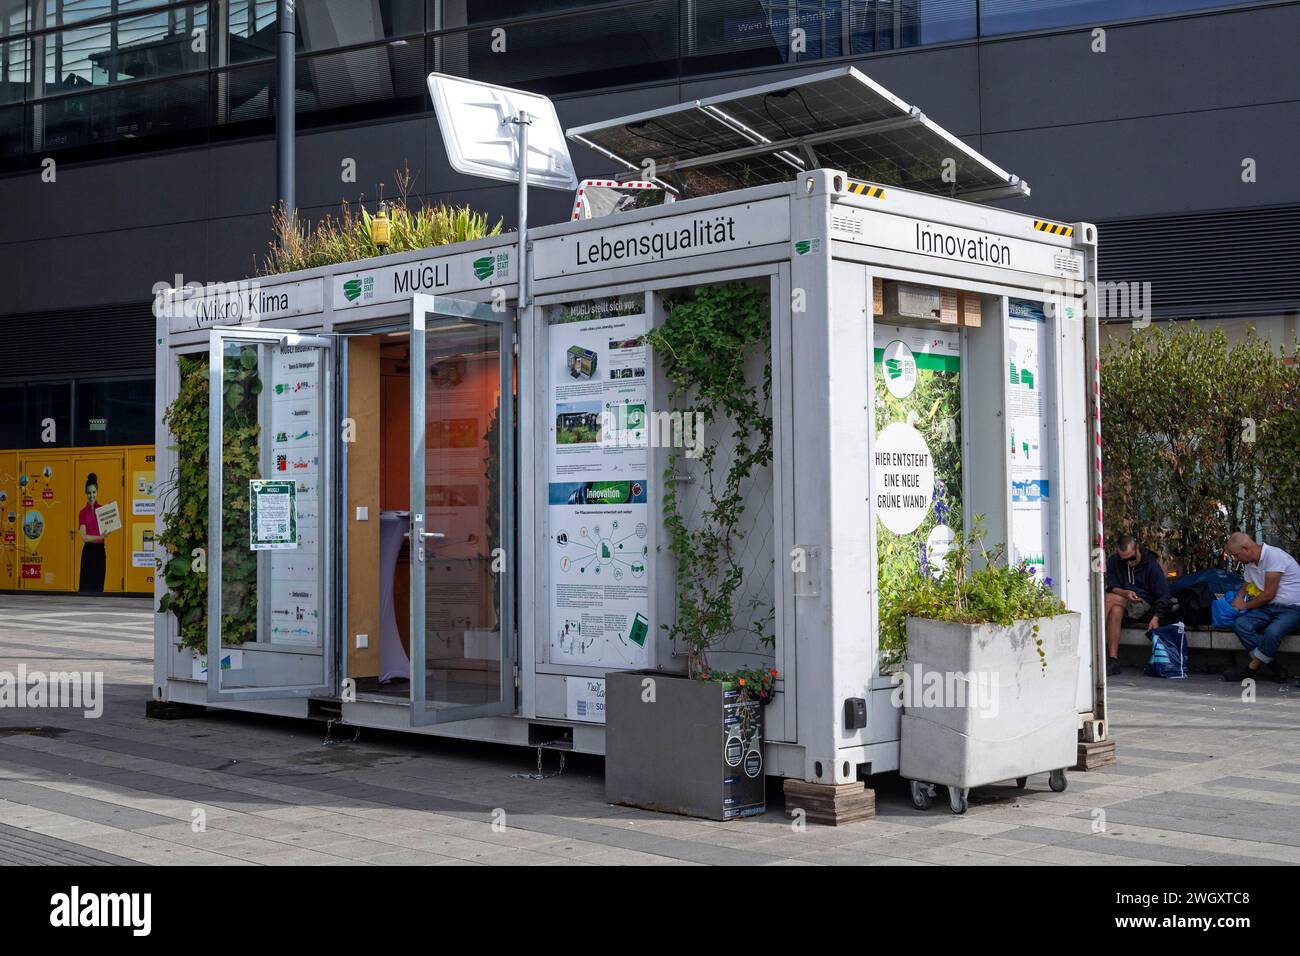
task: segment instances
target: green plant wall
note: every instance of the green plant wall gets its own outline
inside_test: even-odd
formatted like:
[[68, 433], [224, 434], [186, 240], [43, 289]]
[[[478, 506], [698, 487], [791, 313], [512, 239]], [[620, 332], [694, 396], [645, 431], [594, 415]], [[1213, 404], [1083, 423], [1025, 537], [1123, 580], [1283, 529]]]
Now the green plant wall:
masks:
[[[673, 480], [682, 456], [675, 452], [668, 457], [663, 497], [664, 520], [671, 551], [676, 559], [676, 621], [666, 628], [670, 638], [688, 648], [688, 674], [699, 678], [709, 673], [707, 652], [737, 629], [738, 597], [743, 591], [745, 570], [739, 560], [744, 512], [753, 473], [772, 463], [770, 306], [765, 288], [739, 283], [699, 287], [691, 294], [671, 301], [666, 321], [646, 335], [671, 384], [669, 401], [682, 410], [702, 414], [705, 434], [700, 462], [705, 506], [689, 521], [684, 513], [679, 483]], [[757, 350], [765, 361], [759, 383], [747, 381], [744, 367]], [[720, 458], [717, 436], [725, 430], [735, 442], [735, 455]], [[770, 646], [773, 639], [766, 629], [771, 613], [751, 625], [759, 639]]]
[[181, 646], [207, 652], [207, 565], [212, 560], [222, 561], [222, 634], [225, 645], [238, 644], [256, 637], [256, 553], [249, 550], [248, 479], [258, 477], [260, 428], [256, 411], [262, 387], [255, 347], [236, 347], [223, 361], [223, 524], [220, 554], [210, 554], [208, 531], [209, 426], [209, 363], [207, 354], [179, 357], [180, 384], [177, 396], [164, 412], [164, 421], [175, 439], [176, 471], [161, 492], [164, 528], [157, 541], [167, 553], [161, 573], [169, 591], [161, 598], [158, 611], [176, 616]]
[[931, 490], [931, 510], [914, 533], [898, 535], [876, 522], [879, 637], [882, 669], [890, 669], [902, 661], [905, 648], [905, 616], [900, 609], [922, 565], [922, 553], [927, 537], [938, 523], [947, 524], [959, 538], [963, 529], [960, 372], [956, 356], [918, 356], [916, 388], [903, 400], [889, 393], [881, 365], [883, 348], [875, 350], [875, 427], [877, 434], [891, 423], [905, 422], [914, 414], [913, 426], [923, 435], [934, 459], [936, 487]]

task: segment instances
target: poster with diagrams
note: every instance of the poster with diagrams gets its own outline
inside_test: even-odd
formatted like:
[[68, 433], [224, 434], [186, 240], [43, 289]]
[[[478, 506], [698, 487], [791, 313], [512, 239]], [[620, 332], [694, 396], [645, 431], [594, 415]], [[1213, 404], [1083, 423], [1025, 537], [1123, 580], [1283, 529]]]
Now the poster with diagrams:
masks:
[[322, 352], [317, 347], [280, 347], [274, 350], [271, 381], [265, 385], [271, 391], [271, 480], [292, 482], [296, 547], [269, 552], [270, 614], [270, 642], [313, 646], [320, 644], [321, 584], [319, 543], [320, 527], [320, 487], [322, 440]]
[[1048, 326], [1041, 302], [1008, 299], [1008, 418], [1010, 430], [1009, 473], [1011, 484], [1011, 561], [1027, 563], [1040, 579], [1050, 576], [1048, 565], [1051, 490], [1046, 452], [1048, 448], [1046, 391], [1048, 387]]
[[650, 613], [647, 410], [650, 357], [644, 338], [648, 325], [644, 293], [582, 301], [552, 307], [549, 317], [550, 440], [548, 506], [550, 661], [606, 668], [637, 668], [650, 664], [653, 627]]

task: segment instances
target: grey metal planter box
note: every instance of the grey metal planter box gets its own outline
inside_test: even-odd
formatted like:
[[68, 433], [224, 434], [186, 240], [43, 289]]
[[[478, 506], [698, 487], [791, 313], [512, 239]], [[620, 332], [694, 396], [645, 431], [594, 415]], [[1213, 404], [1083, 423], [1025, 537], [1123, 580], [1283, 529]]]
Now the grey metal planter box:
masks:
[[[606, 799], [612, 803], [720, 820], [760, 814], [765, 811], [763, 760], [763, 704], [757, 701], [741, 701], [739, 689], [655, 671], [610, 672], [606, 680]], [[653, 702], [644, 701], [646, 679], [653, 680]]]
[[[969, 625], [908, 618], [904, 679], [913, 699], [905, 699], [901, 728], [900, 775], [913, 782], [913, 799], [919, 807], [928, 804], [914, 784], [940, 784], [949, 787], [952, 811], [963, 813], [969, 788], [1050, 771], [1054, 790], [1065, 789], [1064, 769], [1073, 765], [1076, 758], [1078, 715], [1075, 700], [1077, 682], [1079, 614], [1069, 613], [1005, 626], [987, 624]], [[1037, 624], [1048, 662], [1044, 672], [1031, 632]]]

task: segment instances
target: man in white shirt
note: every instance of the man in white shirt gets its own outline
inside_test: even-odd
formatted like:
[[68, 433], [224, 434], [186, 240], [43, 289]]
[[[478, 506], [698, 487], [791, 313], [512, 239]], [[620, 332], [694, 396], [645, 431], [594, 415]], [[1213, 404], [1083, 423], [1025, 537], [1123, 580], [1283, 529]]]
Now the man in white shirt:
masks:
[[1247, 598], [1244, 588], [1234, 600], [1232, 605], [1242, 612], [1233, 623], [1233, 630], [1250, 655], [1249, 666], [1224, 671], [1223, 680], [1233, 682], [1264, 676], [1280, 681], [1286, 679], [1286, 674], [1273, 659], [1284, 636], [1300, 632], [1300, 565], [1291, 555], [1277, 547], [1256, 542], [1245, 532], [1236, 532], [1229, 538], [1226, 550], [1233, 559], [1242, 563], [1245, 580], [1262, 591], [1254, 599]]

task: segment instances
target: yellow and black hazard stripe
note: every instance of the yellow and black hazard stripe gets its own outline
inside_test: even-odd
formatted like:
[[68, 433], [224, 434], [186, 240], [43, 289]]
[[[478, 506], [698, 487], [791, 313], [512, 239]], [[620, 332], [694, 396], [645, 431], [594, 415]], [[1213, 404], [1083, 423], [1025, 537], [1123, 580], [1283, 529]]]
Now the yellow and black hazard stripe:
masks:
[[1046, 232], [1052, 235], [1067, 237], [1073, 236], [1073, 227], [1040, 220], [1034, 220], [1034, 230]]
[[854, 194], [864, 195], [871, 198], [882, 199], [885, 197], [885, 191], [882, 187], [869, 185], [870, 184], [849, 180], [848, 191]]

